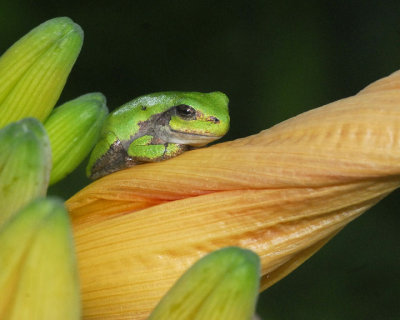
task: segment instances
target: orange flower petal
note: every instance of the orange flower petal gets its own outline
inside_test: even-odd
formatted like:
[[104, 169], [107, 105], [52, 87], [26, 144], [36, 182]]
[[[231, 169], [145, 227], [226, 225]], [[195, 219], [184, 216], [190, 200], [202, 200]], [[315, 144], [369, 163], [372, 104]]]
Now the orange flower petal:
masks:
[[172, 284], [195, 260], [209, 252], [225, 246], [239, 246], [253, 250], [260, 255], [262, 267], [262, 288], [268, 287], [302, 263], [343, 227], [400, 185], [400, 107], [400, 73], [398, 72], [371, 85], [357, 95], [307, 112], [253, 136], [189, 152], [165, 162], [142, 165], [112, 174], [93, 183], [67, 201], [73, 222], [81, 277], [84, 313], [88, 318], [109, 317], [144, 319]]

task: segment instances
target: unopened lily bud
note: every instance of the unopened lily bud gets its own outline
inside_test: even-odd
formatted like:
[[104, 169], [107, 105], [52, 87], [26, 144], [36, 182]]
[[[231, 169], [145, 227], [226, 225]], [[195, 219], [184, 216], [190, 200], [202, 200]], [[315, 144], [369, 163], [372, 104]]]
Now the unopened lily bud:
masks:
[[69, 18], [62, 17], [49, 20], [35, 28], [10, 47], [0, 58], [0, 111], [2, 115], [0, 119], [0, 128], [9, 123], [27, 117], [35, 117], [42, 121], [48, 116], [57, 101], [72, 67], [80, 51], [83, 40], [83, 30]]
[[108, 113], [105, 96], [100, 93], [89, 93], [66, 103], [55, 109], [45, 123], [45, 127], [48, 133], [52, 150], [52, 161], [53, 165], [49, 184], [53, 184], [60, 180], [75, 169], [89, 153], [98, 139], [103, 123]]
[[80, 299], [76, 260], [68, 215], [61, 200], [53, 198], [42, 198], [30, 203], [0, 228], [0, 319], [17, 320], [33, 319], [52, 320], [71, 320], [80, 318]]
[[135, 315], [135, 319], [146, 319], [149, 313], [172, 284], [200, 255], [231, 245], [249, 248], [260, 256], [262, 266], [260, 288], [264, 290], [291, 272], [307, 259], [350, 222], [391, 192], [400, 186], [400, 89], [400, 70], [390, 76], [375, 83], [356, 95], [307, 112], [255, 135], [191, 151], [167, 161], [140, 165], [108, 175], [86, 187], [66, 202], [72, 221], [79, 262], [85, 313], [87, 317], [99, 318], [108, 313], [110, 319]]
[[0, 226], [14, 213], [35, 198], [39, 196], [44, 196], [47, 190], [51, 166], [51, 154], [49, 141], [43, 125], [36, 119], [31, 118], [27, 118], [18, 122], [10, 124], [0, 131]]
[[192, 266], [176, 283], [163, 298], [150, 316], [149, 320], [175, 319], [186, 320], [194, 319], [201, 320], [218, 320], [222, 319], [239, 320], [249, 320], [253, 318], [259, 288], [260, 268], [260, 262], [258, 256], [251, 251], [235, 247], [229, 247], [214, 252], [207, 255]]

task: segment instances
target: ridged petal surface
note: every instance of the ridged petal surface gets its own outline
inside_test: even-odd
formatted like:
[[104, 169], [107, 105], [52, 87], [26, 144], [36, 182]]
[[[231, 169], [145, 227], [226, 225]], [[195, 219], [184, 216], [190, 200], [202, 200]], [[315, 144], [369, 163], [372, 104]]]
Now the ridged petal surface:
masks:
[[225, 246], [238, 246], [255, 251], [261, 258], [262, 289], [266, 288], [286, 275], [309, 257], [347, 224], [400, 185], [400, 72], [396, 73], [371, 85], [355, 96], [340, 100], [302, 114], [252, 136], [189, 152], [168, 161], [138, 166], [109, 175], [91, 184], [67, 201], [74, 228], [82, 286], [84, 316], [89, 319], [145, 319], [158, 301], [179, 276], [196, 260], [207, 253]]

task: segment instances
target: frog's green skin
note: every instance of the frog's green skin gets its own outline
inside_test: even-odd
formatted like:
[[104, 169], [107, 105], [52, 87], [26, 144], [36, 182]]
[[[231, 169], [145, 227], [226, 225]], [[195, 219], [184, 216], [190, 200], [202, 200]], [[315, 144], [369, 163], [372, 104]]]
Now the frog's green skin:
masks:
[[101, 137], [91, 154], [87, 170], [88, 176], [92, 179], [96, 179], [113, 172], [127, 168], [143, 162], [152, 162], [164, 160], [174, 157], [193, 147], [200, 147], [222, 137], [229, 129], [228, 97], [220, 92], [203, 93], [193, 92], [162, 92], [141, 96], [121, 106], [109, 115], [102, 130]]

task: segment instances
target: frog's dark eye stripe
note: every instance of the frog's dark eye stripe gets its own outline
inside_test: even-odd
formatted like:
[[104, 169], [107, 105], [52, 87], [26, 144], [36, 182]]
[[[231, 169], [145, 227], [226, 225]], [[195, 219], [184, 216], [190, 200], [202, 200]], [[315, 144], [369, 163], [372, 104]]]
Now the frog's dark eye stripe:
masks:
[[178, 116], [184, 119], [195, 119], [196, 115], [196, 112], [194, 108], [190, 106], [182, 104], [175, 107]]

